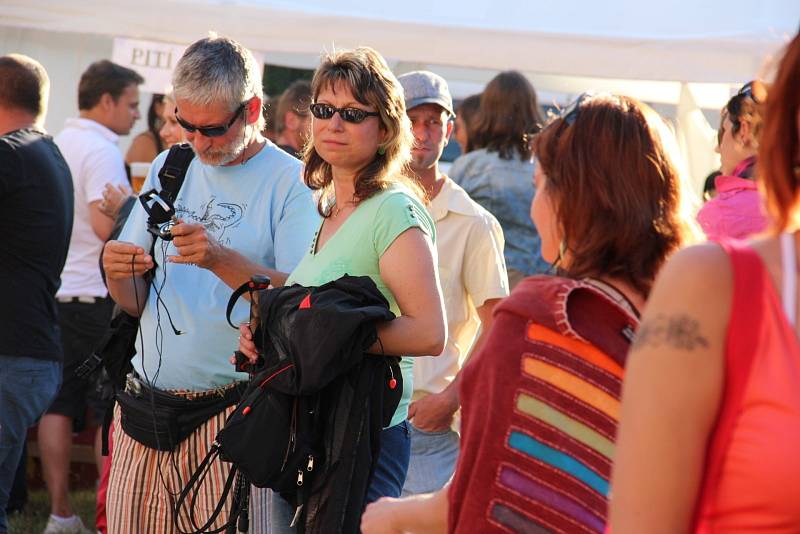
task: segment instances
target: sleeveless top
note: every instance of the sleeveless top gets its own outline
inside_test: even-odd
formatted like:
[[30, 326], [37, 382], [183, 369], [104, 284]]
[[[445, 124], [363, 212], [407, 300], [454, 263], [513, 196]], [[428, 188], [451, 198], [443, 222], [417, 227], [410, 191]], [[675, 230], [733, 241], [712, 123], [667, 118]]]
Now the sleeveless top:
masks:
[[494, 321], [483, 348], [463, 367], [461, 387], [462, 411], [461, 447], [456, 473], [449, 490], [449, 532], [467, 533], [504, 532], [602, 532], [606, 522], [609, 482], [619, 415], [621, 384], [630, 341], [638, 324], [636, 313], [620, 293], [597, 281], [580, 281], [550, 276], [525, 278], [495, 310]]
[[800, 385], [800, 346], [795, 332], [797, 287], [795, 240], [790, 233], [780, 237], [782, 261], [782, 296], [777, 294], [768, 271], [757, 252], [742, 241], [724, 241], [720, 243], [731, 259], [734, 282], [732, 308], [727, 331], [725, 354], [725, 391], [718, 418], [707, 452], [705, 473], [695, 520], [697, 533], [735, 532], [758, 532], [779, 533], [800, 532]]

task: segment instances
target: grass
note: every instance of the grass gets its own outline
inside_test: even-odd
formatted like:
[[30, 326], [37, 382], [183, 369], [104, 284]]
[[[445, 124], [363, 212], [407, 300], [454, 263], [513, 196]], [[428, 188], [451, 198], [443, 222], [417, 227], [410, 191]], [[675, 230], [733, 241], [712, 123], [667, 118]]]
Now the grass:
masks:
[[[12, 515], [9, 519], [9, 534], [41, 534], [45, 527], [50, 513], [48, 496], [46, 490], [31, 490], [29, 494], [28, 502], [24, 512]], [[70, 498], [75, 511], [81, 518], [85, 526], [90, 530], [94, 530], [95, 522], [95, 490], [78, 490], [70, 493]]]

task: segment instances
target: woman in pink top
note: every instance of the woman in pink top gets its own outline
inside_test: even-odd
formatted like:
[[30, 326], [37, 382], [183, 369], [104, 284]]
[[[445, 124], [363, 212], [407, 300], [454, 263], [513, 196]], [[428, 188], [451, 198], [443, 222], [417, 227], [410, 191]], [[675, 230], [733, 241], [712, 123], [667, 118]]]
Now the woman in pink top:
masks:
[[660, 273], [647, 306], [627, 367], [615, 468], [612, 477], [611, 523], [614, 534], [640, 533], [727, 532], [800, 533], [800, 349], [797, 332], [797, 247], [800, 213], [800, 35], [789, 44], [768, 99], [759, 158], [759, 173], [774, 226], [772, 236], [750, 242], [709, 243], [679, 251]]
[[766, 96], [763, 84], [756, 82], [749, 82], [735, 95], [730, 99], [722, 111], [717, 150], [720, 154], [721, 164], [721, 175], [715, 179], [716, 197], [708, 201], [699, 212], [697, 219], [709, 239], [718, 240], [725, 237], [744, 238], [763, 231], [767, 226], [767, 221], [762, 209], [761, 201], [754, 178], [754, 170], [762, 121], [761, 104]]

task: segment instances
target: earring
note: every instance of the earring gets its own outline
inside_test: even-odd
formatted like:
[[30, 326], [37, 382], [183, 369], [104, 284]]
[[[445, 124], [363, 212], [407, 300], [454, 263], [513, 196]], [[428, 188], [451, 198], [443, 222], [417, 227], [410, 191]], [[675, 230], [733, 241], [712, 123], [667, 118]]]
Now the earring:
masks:
[[378, 147], [378, 149], [377, 153], [382, 156], [385, 154], [386, 150], [386, 148], [382, 145]]
[[566, 245], [564, 240], [562, 239], [559, 245], [558, 255], [552, 264], [551, 267], [554, 271], [558, 270], [566, 252]]

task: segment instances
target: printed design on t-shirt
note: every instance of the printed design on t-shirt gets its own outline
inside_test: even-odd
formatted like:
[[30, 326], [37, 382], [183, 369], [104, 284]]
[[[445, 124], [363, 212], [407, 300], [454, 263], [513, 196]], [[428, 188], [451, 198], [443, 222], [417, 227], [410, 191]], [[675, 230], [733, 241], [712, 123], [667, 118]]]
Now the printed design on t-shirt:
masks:
[[[532, 349], [520, 356], [520, 382], [513, 397], [511, 425], [503, 436], [503, 447], [512, 455], [507, 457], [512, 462], [501, 464], [494, 482], [508, 498], [492, 503], [486, 511], [489, 520], [505, 529], [513, 529], [527, 521], [534, 522], [536, 532], [602, 532], [605, 527], [611, 468], [615, 447], [615, 435], [619, 416], [622, 369], [614, 360], [592, 345], [564, 335], [531, 322], [526, 329], [526, 337]], [[514, 503], [519, 508], [515, 511], [511, 508]], [[519, 509], [523, 502], [528, 504]]]
[[241, 221], [247, 208], [247, 203], [240, 204], [221, 202], [217, 202], [213, 195], [208, 202], [201, 205], [199, 209], [193, 210], [180, 203], [176, 206], [177, 217], [188, 223], [202, 224], [211, 235], [222, 245], [230, 245], [230, 237], [226, 237], [226, 231], [230, 228], [235, 228]]

